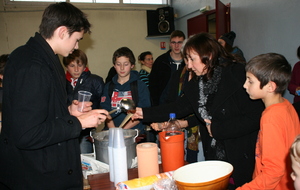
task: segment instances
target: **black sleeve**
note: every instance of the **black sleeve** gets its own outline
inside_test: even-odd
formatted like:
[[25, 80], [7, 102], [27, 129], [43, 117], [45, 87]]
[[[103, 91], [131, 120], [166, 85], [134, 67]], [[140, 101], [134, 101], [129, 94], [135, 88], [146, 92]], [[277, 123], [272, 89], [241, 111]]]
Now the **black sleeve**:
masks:
[[143, 121], [146, 122], [163, 122], [168, 120], [169, 118], [169, 114], [171, 113], [175, 113], [177, 118], [183, 118], [188, 116], [191, 114], [193, 114], [193, 109], [187, 97], [185, 96], [183, 96], [179, 98], [174, 102], [166, 104], [158, 105], [160, 106], [155, 106], [148, 108], [143, 108]]
[[112, 79], [117, 73], [114, 67], [110, 67], [112, 68], [110, 69], [108, 74], [105, 80], [105, 84], [112, 80]]

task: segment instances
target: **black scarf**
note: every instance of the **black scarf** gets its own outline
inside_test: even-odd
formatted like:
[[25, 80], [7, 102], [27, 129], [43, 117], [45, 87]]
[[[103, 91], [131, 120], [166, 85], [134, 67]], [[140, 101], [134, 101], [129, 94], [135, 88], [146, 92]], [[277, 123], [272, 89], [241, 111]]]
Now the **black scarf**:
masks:
[[214, 71], [212, 78], [207, 81], [204, 81], [204, 75], [200, 76], [199, 81], [199, 102], [198, 100], [199, 106], [198, 111], [203, 119], [207, 119], [211, 120], [212, 118], [207, 110], [206, 106], [207, 100], [209, 95], [216, 93], [218, 89], [218, 85], [221, 79], [222, 68], [219, 66], [215, 68]]
[[[207, 109], [207, 104], [208, 96], [211, 95], [215, 94], [218, 90], [218, 85], [221, 79], [222, 70], [223, 69], [219, 66], [214, 69], [214, 72], [212, 78], [206, 81], [204, 81], [204, 76], [200, 76], [199, 81], [199, 102], [198, 100], [199, 106], [198, 111], [203, 119], [207, 119], [211, 120], [213, 118], [212, 117]], [[223, 142], [221, 141], [217, 141], [213, 138], [212, 137], [211, 144], [211, 148], [212, 148], [214, 152], [213, 159], [224, 160], [226, 160], [225, 148]]]

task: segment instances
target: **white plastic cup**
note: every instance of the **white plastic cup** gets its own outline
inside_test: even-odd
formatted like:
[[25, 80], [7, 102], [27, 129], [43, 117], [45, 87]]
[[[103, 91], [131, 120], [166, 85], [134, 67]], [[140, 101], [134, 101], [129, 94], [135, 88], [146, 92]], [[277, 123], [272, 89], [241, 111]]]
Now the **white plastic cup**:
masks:
[[85, 103], [85, 102], [89, 102], [92, 95], [93, 94], [87, 91], [78, 91], [78, 102], [79, 100], [78, 106], [78, 110], [79, 112], [83, 112], [84, 107]]
[[113, 147], [114, 148], [121, 148], [125, 147], [125, 143], [124, 138], [123, 129], [121, 128], [116, 128], [114, 132]]
[[120, 182], [129, 180], [128, 179], [127, 160], [127, 155], [125, 143], [124, 139], [123, 130], [122, 128], [116, 128], [114, 132], [113, 146], [112, 150], [113, 154], [114, 174], [114, 182], [115, 186]]
[[109, 128], [109, 138], [108, 143], [109, 141], [108, 147], [109, 163], [109, 167], [110, 181], [113, 182], [114, 182], [114, 166], [113, 159], [114, 161], [113, 154], [113, 145], [114, 133], [117, 128]]

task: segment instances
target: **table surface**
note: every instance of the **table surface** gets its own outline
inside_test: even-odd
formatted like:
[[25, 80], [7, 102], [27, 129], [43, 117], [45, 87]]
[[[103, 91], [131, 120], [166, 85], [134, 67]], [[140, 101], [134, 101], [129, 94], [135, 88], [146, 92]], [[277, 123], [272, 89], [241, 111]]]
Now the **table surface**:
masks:
[[[110, 180], [109, 173], [100, 173], [102, 174], [98, 174], [90, 175], [88, 176], [88, 180], [90, 187], [91, 190], [115, 190], [116, 188], [113, 182], [110, 182]], [[128, 178], [129, 180], [133, 179], [138, 178], [138, 168], [130, 168], [132, 169], [128, 169]], [[162, 173], [162, 167], [160, 163], [159, 168], [159, 172]]]

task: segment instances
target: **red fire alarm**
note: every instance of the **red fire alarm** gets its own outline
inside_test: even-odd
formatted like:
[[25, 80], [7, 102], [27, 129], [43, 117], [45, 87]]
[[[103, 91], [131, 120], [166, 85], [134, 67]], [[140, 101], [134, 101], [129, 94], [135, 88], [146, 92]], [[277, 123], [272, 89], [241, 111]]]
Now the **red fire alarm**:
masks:
[[160, 42], [160, 46], [161, 50], [165, 50], [166, 48], [166, 42]]

